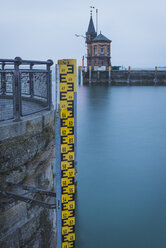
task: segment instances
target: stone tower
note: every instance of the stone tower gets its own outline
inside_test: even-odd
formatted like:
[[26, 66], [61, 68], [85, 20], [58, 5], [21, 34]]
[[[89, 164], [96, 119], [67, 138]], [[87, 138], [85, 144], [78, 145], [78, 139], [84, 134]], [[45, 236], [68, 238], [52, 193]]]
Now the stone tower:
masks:
[[95, 29], [92, 17], [92, 14], [90, 17], [89, 27], [88, 25], [88, 30], [86, 33], [87, 52], [87, 64], [88, 68], [90, 65], [94, 71], [95, 68], [96, 70], [100, 68], [98, 67], [105, 67], [105, 69], [109, 69], [108, 68], [111, 64], [111, 43], [112, 41], [107, 38], [100, 32], [99, 36], [95, 30]]

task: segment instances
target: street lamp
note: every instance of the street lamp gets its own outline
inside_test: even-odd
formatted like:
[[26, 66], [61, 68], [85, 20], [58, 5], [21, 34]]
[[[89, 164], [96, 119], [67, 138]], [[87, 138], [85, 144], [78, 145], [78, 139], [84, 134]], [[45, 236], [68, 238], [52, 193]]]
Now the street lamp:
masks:
[[85, 39], [86, 39], [86, 37], [82, 35], [75, 34], [76, 37], [81, 37]]
[[[86, 36], [77, 34], [74, 35], [78, 38], [80, 37], [86, 39]], [[82, 66], [84, 66], [84, 57], [83, 55], [82, 62]], [[85, 42], [85, 44], [86, 44], [86, 43]], [[86, 45], [85, 46], [86, 48]]]

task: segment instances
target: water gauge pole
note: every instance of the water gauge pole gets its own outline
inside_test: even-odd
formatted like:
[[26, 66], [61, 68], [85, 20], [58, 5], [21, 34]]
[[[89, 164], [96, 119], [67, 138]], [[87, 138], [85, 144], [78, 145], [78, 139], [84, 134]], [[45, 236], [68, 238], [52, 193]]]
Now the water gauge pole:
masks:
[[56, 124], [55, 129], [56, 141], [56, 179], [55, 177], [56, 185], [56, 193], [57, 199], [56, 203], [57, 211], [57, 248], [70, 248], [75, 247], [75, 186], [76, 164], [76, 106], [77, 94], [76, 71], [76, 60], [70, 59], [64, 60], [58, 60], [59, 70], [59, 93], [60, 91], [59, 98], [60, 102], [58, 111], [56, 111]]

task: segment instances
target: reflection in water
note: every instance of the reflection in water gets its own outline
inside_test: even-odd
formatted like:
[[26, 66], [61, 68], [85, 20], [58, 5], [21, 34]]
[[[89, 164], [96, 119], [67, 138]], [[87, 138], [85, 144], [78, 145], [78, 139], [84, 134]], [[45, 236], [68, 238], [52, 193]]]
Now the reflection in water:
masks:
[[166, 223], [166, 154], [165, 150], [166, 144], [166, 87], [134, 87], [82, 86], [78, 88], [78, 184], [77, 207], [77, 248], [154, 248], [158, 247], [162, 248], [166, 248], [166, 237], [165, 233]]

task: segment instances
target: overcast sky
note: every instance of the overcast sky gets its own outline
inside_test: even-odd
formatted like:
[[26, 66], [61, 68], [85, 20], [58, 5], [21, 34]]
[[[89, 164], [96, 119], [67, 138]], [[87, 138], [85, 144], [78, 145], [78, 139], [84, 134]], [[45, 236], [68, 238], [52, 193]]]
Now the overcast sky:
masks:
[[[166, 66], [166, 0], [141, 0], [137, 1], [131, 0], [82, 0], [63, 0], [59, 1], [55, 0], [0, 0], [0, 58], [12, 58], [19, 56], [25, 59], [38, 59], [45, 60], [50, 58], [56, 61], [63, 58], [76, 58], [81, 65], [81, 57], [86, 54], [84, 39], [75, 37], [75, 34], [85, 35], [88, 27], [90, 14], [90, 6], [92, 5], [99, 9], [99, 28], [105, 36], [112, 40], [112, 64], [137, 67], [143, 67]], [[94, 13], [94, 25], [95, 23], [95, 11]]]

